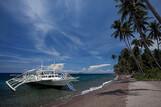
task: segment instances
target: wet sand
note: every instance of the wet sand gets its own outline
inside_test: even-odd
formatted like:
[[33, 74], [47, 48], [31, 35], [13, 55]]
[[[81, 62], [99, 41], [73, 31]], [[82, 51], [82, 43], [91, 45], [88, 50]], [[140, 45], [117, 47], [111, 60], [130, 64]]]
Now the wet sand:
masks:
[[106, 85], [102, 88], [98, 90], [96, 90], [92, 92], [88, 93], [84, 95], [77, 96], [72, 98], [71, 100], [67, 101], [58, 102], [53, 104], [47, 105], [50, 107], [125, 107], [126, 105], [126, 97], [127, 93], [122, 92], [121, 90], [127, 90], [128, 88], [128, 83], [126, 82], [113, 82], [113, 83]]
[[125, 80], [123, 81], [116, 81], [110, 84], [106, 85], [102, 88], [98, 90], [96, 90], [92, 92], [87, 93], [87, 94], [74, 97], [71, 99], [64, 101], [54, 102], [53, 104], [49, 104], [48, 107], [160, 107], [161, 103], [161, 81], [145, 81]]

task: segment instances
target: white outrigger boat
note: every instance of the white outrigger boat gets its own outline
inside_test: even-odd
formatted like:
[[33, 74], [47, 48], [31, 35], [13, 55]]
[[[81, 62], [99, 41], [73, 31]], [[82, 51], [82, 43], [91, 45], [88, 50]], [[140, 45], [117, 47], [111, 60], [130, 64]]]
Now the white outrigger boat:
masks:
[[30, 83], [36, 83], [44, 85], [57, 86], [63, 86], [67, 85], [71, 90], [75, 90], [70, 84], [70, 82], [75, 81], [76, 81], [77, 78], [75, 78], [71, 76], [67, 73], [65, 73], [61, 72], [62, 68], [63, 70], [64, 64], [52, 64], [49, 66], [42, 66], [36, 69], [33, 69], [26, 72], [22, 74], [17, 76], [17, 77], [12, 78], [7, 81], [6, 82], [7, 85], [14, 91], [16, 91], [16, 88], [23, 84]]

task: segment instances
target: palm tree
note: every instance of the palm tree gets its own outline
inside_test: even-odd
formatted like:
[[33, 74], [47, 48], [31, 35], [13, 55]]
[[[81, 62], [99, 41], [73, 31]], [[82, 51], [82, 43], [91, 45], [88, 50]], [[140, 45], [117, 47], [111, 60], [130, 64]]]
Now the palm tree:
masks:
[[111, 58], [115, 61], [115, 59], [118, 57], [114, 54], [112, 54]]
[[[147, 45], [149, 47], [153, 45], [155, 43], [149, 38], [151, 37], [145, 37], [144, 40], [142, 39], [139, 40], [140, 42], [141, 47], [147, 48]], [[151, 52], [151, 51], [150, 50], [150, 52]]]
[[146, 39], [145, 41], [146, 36], [144, 32], [147, 30], [146, 27], [147, 23], [148, 25], [147, 21], [148, 17], [147, 16], [147, 9], [144, 3], [145, 2], [143, 2], [140, 0], [117, 0], [118, 4], [119, 5], [116, 5], [119, 9], [118, 13], [122, 15], [121, 16], [122, 21], [128, 20], [130, 24], [131, 23], [133, 24], [133, 28], [137, 30], [136, 31], [140, 34], [140, 38], [143, 40], [145, 47], [146, 48], [148, 49], [151, 55], [160, 69], [161, 69], [161, 67], [151, 52], [147, 44], [146, 43]]
[[[146, 37], [146, 38], [144, 38], [144, 40], [143, 40], [141, 38], [140, 39], [135, 39], [132, 42], [133, 45], [141, 47], [141, 48], [144, 48], [144, 57], [145, 55], [148, 56], [149, 59], [150, 60], [149, 62], [151, 61], [155, 61], [155, 60], [153, 60], [154, 58], [151, 55], [150, 53], [151, 51], [148, 50], [146, 47], [147, 45], [148, 47], [153, 46], [154, 42], [150, 39], [150, 37]], [[153, 68], [153, 63], [149, 63], [149, 65], [151, 68]], [[147, 62], [144, 59], [142, 60], [143, 63]], [[146, 55], [146, 54], [149, 54], [149, 55]], [[145, 53], [147, 53], [145, 54]], [[146, 52], [145, 52], [146, 51]], [[148, 61], [148, 60], [147, 60]]]
[[147, 45], [148, 47], [152, 46], [154, 43], [149, 36], [145, 38], [144, 39], [144, 40], [140, 38], [138, 39], [134, 39], [131, 44], [136, 46], [139, 47], [144, 48], [142, 47], [146, 48]]
[[119, 20], [117, 20], [113, 22], [115, 23], [112, 24], [112, 28], [115, 29], [115, 30], [112, 35], [113, 36], [115, 37], [113, 38], [119, 38], [121, 42], [123, 40], [126, 46], [130, 51], [135, 61], [137, 66], [138, 66], [138, 68], [142, 73], [143, 71], [141, 68], [141, 67], [135, 57], [132, 51], [130, 41], [129, 39], [132, 37], [134, 37], [133, 33], [132, 35], [133, 31], [130, 23], [128, 22], [121, 23], [121, 21]]
[[112, 24], [112, 28], [115, 29], [115, 30], [112, 35], [113, 36], [115, 37], [113, 38], [119, 38], [121, 42], [123, 40], [125, 44], [127, 47], [128, 49], [129, 47], [129, 43], [128, 45], [129, 39], [130, 38], [135, 36], [131, 33], [133, 33], [131, 26], [128, 22], [121, 23], [121, 21], [119, 20], [118, 20], [114, 21], [114, 23]]
[[115, 54], [111, 54], [113, 55], [111, 56], [113, 60], [115, 60], [117, 56]]
[[144, 0], [147, 6], [151, 11], [156, 18], [159, 22], [161, 25], [161, 18], [157, 11], [156, 10], [151, 4], [149, 1], [150, 0]]
[[141, 44], [139, 39], [133, 39], [133, 40], [131, 44], [137, 47], [141, 47]]
[[144, 40], [140, 38], [141, 39], [134, 39], [131, 44], [136, 46], [139, 47], [143, 48], [144, 47], [145, 49], [147, 45], [148, 47], [152, 46], [154, 42], [149, 38], [151, 37], [147, 37], [145, 38], [144, 39]]
[[[141, 67], [142, 67], [142, 70], [144, 68], [143, 64], [142, 55], [141, 57], [142, 47], [143, 47], [141, 41], [141, 39], [133, 39], [131, 45], [135, 46], [133, 48], [133, 52], [135, 56], [139, 62]], [[141, 48], [141, 49], [140, 50], [140, 48]]]
[[140, 56], [140, 49], [138, 48], [142, 47], [142, 45], [139, 39], [133, 39], [131, 43], [131, 45], [134, 45], [133, 49], [134, 53], [134, 55], [137, 56], [135, 57]]
[[148, 27], [149, 27], [149, 32], [150, 30], [149, 36], [150, 38], [156, 40], [157, 44], [158, 52], [159, 50], [159, 48], [161, 36], [161, 25], [155, 21], [153, 22], [151, 22]]

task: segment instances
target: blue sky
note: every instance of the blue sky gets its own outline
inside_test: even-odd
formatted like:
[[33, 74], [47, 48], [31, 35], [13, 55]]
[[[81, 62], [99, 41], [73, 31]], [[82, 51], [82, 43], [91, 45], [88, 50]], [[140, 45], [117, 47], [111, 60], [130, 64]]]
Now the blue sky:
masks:
[[[113, 21], [118, 18], [117, 12], [114, 0], [0, 0], [0, 72], [23, 72], [24, 70], [34, 68], [40, 65], [42, 61], [45, 65], [53, 63], [55, 58], [57, 63], [64, 63], [65, 69], [71, 70], [76, 72], [94, 65], [108, 64], [104, 72], [111, 72], [114, 63], [117, 63], [111, 59], [111, 54], [119, 54], [120, 50], [124, 47], [124, 44], [112, 38], [111, 35], [112, 31], [110, 27]], [[157, 9], [161, 13], [159, 0], [153, 0], [153, 4]]]

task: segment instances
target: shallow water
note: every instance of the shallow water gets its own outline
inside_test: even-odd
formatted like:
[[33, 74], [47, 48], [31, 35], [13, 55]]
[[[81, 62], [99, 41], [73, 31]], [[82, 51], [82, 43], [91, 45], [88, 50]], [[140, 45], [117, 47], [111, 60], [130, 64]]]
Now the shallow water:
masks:
[[74, 74], [71, 76], [78, 77], [79, 77], [79, 81], [75, 82], [72, 83], [74, 87], [77, 91], [74, 92], [69, 90], [67, 87], [49, 87], [37, 85], [31, 85], [25, 84], [19, 87], [16, 91], [16, 92], [11, 91], [7, 85], [6, 86], [5, 81], [9, 79], [9, 78], [13, 78], [11, 76], [11, 74], [0, 74], [0, 107], [22, 107], [38, 107], [45, 104], [56, 101], [57, 100], [67, 99], [76, 94], [81, 93], [81, 91], [89, 89], [91, 87], [99, 86], [100, 85], [104, 82], [113, 79], [113, 74]]

